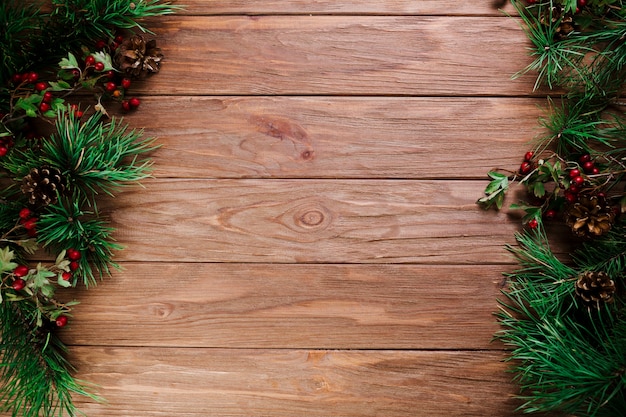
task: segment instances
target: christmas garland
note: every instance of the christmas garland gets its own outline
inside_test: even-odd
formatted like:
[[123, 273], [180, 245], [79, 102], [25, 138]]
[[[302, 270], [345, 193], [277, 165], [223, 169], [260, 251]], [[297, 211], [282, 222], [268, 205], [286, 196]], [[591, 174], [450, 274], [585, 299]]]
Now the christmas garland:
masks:
[[[159, 71], [162, 55], [150, 33], [139, 23], [142, 18], [173, 13], [178, 8], [159, 0], [54, 0], [41, 4], [11, 0], [0, 0], [0, 197], [0, 412], [10, 412], [12, 416], [77, 415], [73, 399], [77, 395], [100, 400], [88, 383], [76, 380], [66, 356], [67, 349], [58, 336], [69, 321], [77, 301], [62, 301], [63, 288], [94, 285], [117, 266], [111, 257], [121, 247], [111, 239], [113, 229], [98, 209], [99, 199], [114, 195], [122, 186], [136, 183], [150, 176], [150, 160], [147, 154], [156, 147], [153, 138], [145, 138], [142, 131], [131, 129], [121, 120], [108, 116], [107, 107], [119, 106], [122, 112], [133, 112], [142, 102], [129, 94], [135, 80]], [[49, 253], [52, 260], [36, 262], [32, 259], [47, 259], [42, 251]]]
[[[513, 182], [526, 189], [527, 200], [512, 205], [512, 209], [522, 210], [525, 229], [516, 235], [518, 245], [507, 247], [519, 263], [517, 270], [507, 274], [508, 284], [501, 310], [497, 313], [502, 329], [495, 336], [510, 348], [509, 360], [520, 388], [521, 409], [528, 413], [556, 411], [578, 416], [626, 416], [626, 305], [624, 280], [626, 269], [626, 193], [624, 180], [626, 172], [626, 128], [625, 103], [621, 99], [626, 73], [626, 8], [621, 0], [576, 0], [522, 1], [512, 0], [531, 44], [532, 63], [521, 73], [532, 71], [538, 74], [535, 87], [548, 86], [558, 98], [549, 98], [545, 116], [539, 120], [546, 133], [537, 138], [514, 173], [495, 170], [489, 173], [490, 181], [479, 203], [486, 208], [503, 206], [505, 194]], [[563, 232], [562, 224], [576, 245], [567, 257], [553, 253], [549, 229]]]

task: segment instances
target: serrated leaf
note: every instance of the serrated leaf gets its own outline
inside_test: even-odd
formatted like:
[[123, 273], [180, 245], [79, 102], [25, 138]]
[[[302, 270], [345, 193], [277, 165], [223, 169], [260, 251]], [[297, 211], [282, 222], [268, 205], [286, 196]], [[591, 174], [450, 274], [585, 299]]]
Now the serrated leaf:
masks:
[[544, 196], [545, 196], [546, 192], [544, 184], [541, 182], [536, 182], [533, 187], [533, 193], [536, 197], [540, 198]]
[[25, 239], [23, 240], [19, 240], [14, 242], [21, 247], [26, 253], [31, 254], [35, 253], [35, 252], [39, 247], [38, 243], [37, 243], [36, 239]]
[[62, 274], [60, 274], [59, 273], [57, 282], [59, 286], [66, 288], [71, 287], [71, 283], [70, 282], [63, 279]]
[[52, 298], [54, 295], [55, 290], [53, 286], [49, 284], [42, 286], [40, 290], [42, 294], [43, 295], [48, 298]]
[[109, 54], [102, 51], [97, 52], [91, 54], [95, 58], [96, 62], [100, 62], [100, 63], [104, 64], [104, 71], [113, 70], [115, 69], [112, 63], [112, 59], [110, 55]]
[[13, 251], [7, 246], [0, 250], [0, 272], [5, 272], [14, 270], [17, 266], [18, 263], [12, 262], [15, 255]]
[[75, 56], [70, 52], [67, 58], [63, 58], [59, 63], [59, 66], [63, 69], [72, 69], [79, 68], [79, 65], [77, 61]]
[[56, 258], [55, 263], [57, 266], [65, 259], [66, 251], [64, 248], [58, 255]]

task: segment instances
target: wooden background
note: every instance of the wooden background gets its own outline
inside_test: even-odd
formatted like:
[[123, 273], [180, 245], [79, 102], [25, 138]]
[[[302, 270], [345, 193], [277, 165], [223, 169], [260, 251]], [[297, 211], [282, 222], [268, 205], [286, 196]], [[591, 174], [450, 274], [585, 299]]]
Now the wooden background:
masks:
[[125, 269], [93, 289], [73, 293], [82, 303], [65, 331], [79, 378], [96, 383], [108, 404], [82, 403], [81, 408], [91, 417], [307, 416], [502, 417], [514, 415], [516, 389], [506, 372], [504, 345], [490, 341], [498, 326], [493, 317], [504, 271], [514, 268], [504, 248], [521, 224], [505, 213], [483, 212], [475, 204], [486, 184], [486, 172], [493, 167], [516, 168], [537, 130], [542, 93], [532, 93], [533, 77], [509, 78], [528, 63], [526, 39], [517, 19], [504, 16], [490, 1], [430, 0], [186, 0], [185, 12], [149, 22], [166, 57], [160, 74], [134, 88], [144, 104], [128, 121], [158, 138], [163, 147], [154, 154], [155, 178], [105, 204], [126, 250], [117, 257]]

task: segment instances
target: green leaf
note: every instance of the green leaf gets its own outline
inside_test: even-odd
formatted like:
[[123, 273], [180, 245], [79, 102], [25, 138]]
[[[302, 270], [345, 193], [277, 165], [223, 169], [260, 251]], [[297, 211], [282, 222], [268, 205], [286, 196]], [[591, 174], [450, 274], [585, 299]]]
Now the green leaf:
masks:
[[58, 277], [57, 282], [59, 286], [66, 288], [71, 287], [71, 283], [70, 282], [63, 279], [62, 274], [59, 274]]
[[110, 55], [107, 53], [101, 51], [99, 52], [92, 53], [92, 56], [95, 58], [96, 62], [100, 62], [100, 63], [104, 64], [104, 71], [113, 70], [117, 71], [114, 67], [112, 63], [112, 59]]
[[0, 272], [5, 272], [14, 270], [18, 265], [12, 261], [15, 255], [13, 251], [7, 246], [3, 247], [5, 248], [0, 249]]
[[481, 205], [486, 209], [490, 208], [491, 206], [495, 205], [498, 210], [502, 208], [504, 202], [505, 194], [509, 187], [509, 181], [506, 175], [493, 171], [492, 171], [487, 174], [492, 180], [485, 189], [486, 196], [479, 199], [477, 203]]
[[[53, 92], [54, 91], [60, 91], [71, 90], [72, 86], [67, 82], [63, 80], [60, 80], [56, 82], [50, 80], [49, 84]], [[73, 78], [73, 75], [70, 76]]]
[[63, 58], [59, 63], [59, 66], [63, 69], [75, 69], [79, 68], [79, 65], [77, 61], [75, 56], [70, 52], [67, 58]]

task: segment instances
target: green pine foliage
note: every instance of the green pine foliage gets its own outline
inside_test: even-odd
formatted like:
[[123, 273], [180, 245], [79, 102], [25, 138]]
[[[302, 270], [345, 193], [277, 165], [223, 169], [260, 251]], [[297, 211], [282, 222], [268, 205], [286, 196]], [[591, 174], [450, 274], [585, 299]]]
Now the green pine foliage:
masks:
[[[129, 185], [138, 184], [151, 175], [150, 153], [159, 146], [140, 129], [132, 129], [120, 118], [110, 118], [105, 107], [117, 101], [125, 111], [135, 111], [141, 100], [126, 96], [134, 78], [157, 71], [162, 55], [153, 40], [149, 51], [136, 58], [151, 60], [149, 69], [140, 61], [136, 62], [141, 74], [126, 72], [119, 54], [123, 41], [132, 40], [125, 45], [146, 43], [142, 35], [149, 31], [140, 23], [143, 18], [171, 14], [179, 8], [162, 0], [62, 0], [36, 1], [0, 0], [0, 412], [14, 417], [73, 416], [81, 413], [73, 403], [77, 395], [101, 402], [90, 383], [74, 379], [74, 371], [59, 333], [68, 321], [78, 301], [60, 302], [62, 289], [74, 286], [93, 286], [118, 266], [112, 257], [121, 247], [113, 238], [114, 230], [108, 218], [98, 210], [101, 200], [110, 198]], [[33, 255], [40, 257], [46, 251], [53, 260], [34, 262]], [[83, 107], [77, 104], [95, 96], [95, 106]], [[106, 83], [115, 83], [115, 89], [106, 90]]]
[[[490, 182], [479, 202], [485, 208], [502, 206], [505, 194], [511, 184], [517, 182], [527, 187], [528, 199], [510, 206], [524, 211], [525, 230], [516, 235], [517, 245], [507, 247], [520, 266], [506, 275], [508, 284], [497, 316], [502, 328], [495, 336], [509, 348], [509, 364], [520, 389], [521, 410], [527, 414], [551, 412], [578, 417], [612, 417], [626, 415], [626, 219], [626, 190], [623, 183], [626, 170], [626, 116], [622, 93], [626, 78], [626, 5], [620, 0], [546, 0], [528, 1], [512, 0], [530, 42], [531, 64], [517, 75], [533, 71], [537, 76], [534, 89], [548, 87], [556, 97], [549, 98], [545, 114], [539, 121], [545, 132], [535, 138], [519, 169], [513, 174], [496, 171], [489, 173]], [[566, 256], [553, 254], [547, 224], [560, 219], [571, 229], [574, 250]], [[607, 281], [596, 281], [597, 288], [588, 290], [589, 277], [601, 277]], [[589, 303], [590, 293], [606, 297]]]

